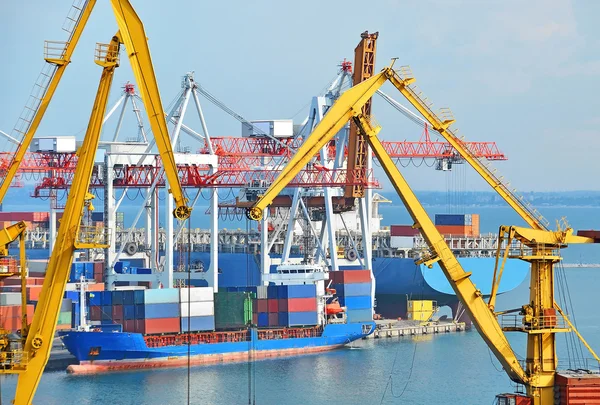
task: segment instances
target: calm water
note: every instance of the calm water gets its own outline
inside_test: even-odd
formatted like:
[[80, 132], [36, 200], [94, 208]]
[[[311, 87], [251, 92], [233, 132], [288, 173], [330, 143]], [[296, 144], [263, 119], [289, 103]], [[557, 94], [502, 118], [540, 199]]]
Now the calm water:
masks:
[[[192, 404], [248, 404], [249, 369], [252, 373], [256, 404], [316, 404], [328, 402], [339, 404], [491, 404], [497, 393], [514, 390], [476, 331], [455, 334], [358, 342], [352, 347], [328, 353], [254, 362], [253, 368], [241, 363], [192, 368], [189, 379]], [[158, 405], [187, 403], [188, 373], [185, 369], [122, 373], [94, 376], [73, 376], [60, 372], [45, 374], [38, 390], [36, 405], [141, 404]], [[566, 273], [579, 329], [594, 349], [600, 352], [600, 318], [595, 300], [600, 282], [600, 269], [567, 269]], [[600, 209], [579, 209], [553, 208], [542, 211], [549, 218], [559, 218], [566, 213], [574, 228], [599, 228]], [[482, 214], [482, 232], [492, 232], [501, 224], [519, 223], [508, 209], [493, 208], [473, 210]], [[579, 261], [600, 263], [600, 253], [597, 246], [570, 247], [564, 253], [569, 262]], [[527, 301], [528, 281], [498, 299], [498, 309], [516, 308]], [[13, 398], [16, 379], [2, 378], [1, 397], [6, 403]], [[509, 336], [518, 356], [523, 357], [525, 350], [524, 335], [513, 334]], [[561, 361], [568, 360], [564, 337], [558, 336], [558, 350]], [[383, 212], [387, 219], [392, 217], [396, 223], [408, 222], [408, 218]]]

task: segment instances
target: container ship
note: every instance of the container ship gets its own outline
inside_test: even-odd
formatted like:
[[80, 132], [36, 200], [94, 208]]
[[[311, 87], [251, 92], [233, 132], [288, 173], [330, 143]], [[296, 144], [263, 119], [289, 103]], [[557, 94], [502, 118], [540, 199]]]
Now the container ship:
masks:
[[[370, 294], [371, 286], [370, 271], [336, 272], [331, 280], [336, 288], [324, 288], [324, 282], [270, 286], [222, 288], [215, 294], [212, 287], [197, 287], [104, 291], [86, 291], [86, 282], [78, 283], [80, 291], [66, 291], [65, 309], [70, 311], [72, 329], [66, 329], [59, 332], [65, 346], [80, 364], [68, 366], [67, 372], [82, 374], [145, 368], [161, 368], [174, 367], [313, 353], [336, 349], [367, 336], [374, 331]], [[93, 267], [93, 262], [75, 262], [72, 271], [76, 276], [79, 271], [76, 267]]]

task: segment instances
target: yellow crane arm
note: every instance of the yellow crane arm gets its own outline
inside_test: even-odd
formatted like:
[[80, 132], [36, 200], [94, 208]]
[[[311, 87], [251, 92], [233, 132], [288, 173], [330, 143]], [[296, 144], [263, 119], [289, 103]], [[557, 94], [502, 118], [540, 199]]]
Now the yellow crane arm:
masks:
[[56, 71], [50, 81], [47, 89], [40, 102], [40, 104], [32, 119], [31, 123], [19, 145], [11, 161], [0, 187], [0, 203], [2, 202], [15, 176], [36, 132], [50, 102], [58, 86], [66, 68], [70, 64], [72, 54], [75, 49], [95, 4], [97, 0], [87, 0], [84, 5], [79, 18], [76, 22], [70, 38], [65, 47], [60, 58], [46, 59], [47, 63], [52, 63], [57, 65]]
[[19, 375], [16, 391], [15, 405], [30, 405], [49, 357], [57, 322], [58, 316], [78, 239], [79, 228], [83, 215], [83, 208], [92, 174], [95, 156], [99, 141], [109, 93], [115, 69], [118, 65], [118, 54], [120, 39], [117, 34], [112, 40], [106, 51], [96, 63], [104, 67], [83, 144], [78, 151], [78, 162], [55, 244], [48, 265], [42, 289], [29, 332], [23, 349], [28, 359], [25, 371]]
[[306, 165], [317, 152], [338, 132], [343, 128], [353, 116], [361, 112], [361, 108], [386, 81], [388, 72], [385, 70], [380, 73], [344, 92], [332, 106], [310, 135], [311, 142], [304, 142], [263, 196], [247, 212], [249, 219], [260, 220], [263, 215], [263, 211], [273, 200]]
[[21, 235], [25, 233], [26, 229], [26, 225], [24, 221], [20, 221], [6, 228], [0, 230], [0, 257], [8, 256], [8, 252], [9, 244], [17, 240]]
[[172, 194], [176, 204], [174, 216], [179, 219], [187, 219], [191, 213], [191, 208], [187, 206], [187, 199], [184, 195], [179, 178], [170, 140], [166, 121], [158, 87], [155, 76], [145, 32], [142, 22], [128, 0], [111, 0], [112, 7], [127, 51], [144, 105], [148, 115], [151, 128], [153, 132], [170, 188]]
[[394, 72], [390, 76], [390, 81], [400, 92], [423, 116], [429, 123], [461, 156], [517, 213], [530, 226], [534, 229], [547, 230], [547, 221], [535, 210], [529, 207], [517, 196], [499, 179], [469, 150], [464, 142], [455, 135], [449, 127], [454, 121], [453, 117], [445, 120], [440, 118], [431, 110], [427, 104], [410, 86], [415, 80], [411, 73], [402, 77]]
[[366, 138], [412, 217], [416, 227], [420, 228], [433, 254], [428, 264], [439, 261], [445, 275], [468, 312], [480, 333], [490, 348], [501, 363], [512, 380], [519, 383], [525, 383], [528, 378], [510, 346], [494, 314], [483, 300], [482, 295], [469, 278], [470, 273], [465, 272], [434, 225], [376, 136], [380, 128], [372, 128], [361, 112], [362, 105], [391, 77], [395, 75], [391, 67], [387, 67], [380, 73], [345, 92], [333, 105], [322, 120], [265, 193], [248, 211], [248, 216], [255, 220], [261, 219], [263, 211], [293, 178], [328, 141], [332, 139], [349, 118], [353, 119]]

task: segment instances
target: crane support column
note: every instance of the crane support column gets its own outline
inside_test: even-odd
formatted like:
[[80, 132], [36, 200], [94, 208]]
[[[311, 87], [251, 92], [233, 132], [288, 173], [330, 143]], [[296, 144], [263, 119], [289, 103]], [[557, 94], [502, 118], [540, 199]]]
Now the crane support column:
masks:
[[49, 357], [58, 317], [75, 250], [78, 244], [84, 204], [86, 200], [101, 132], [103, 119], [115, 69], [118, 65], [118, 56], [120, 41], [119, 37], [115, 36], [105, 51], [96, 54], [96, 63], [104, 67], [88, 126], [82, 146], [78, 151], [78, 164], [74, 174], [73, 185], [70, 191], [54, 248], [48, 264], [43, 286], [23, 351], [29, 356], [26, 370], [20, 375], [17, 383], [15, 405], [30, 405]]

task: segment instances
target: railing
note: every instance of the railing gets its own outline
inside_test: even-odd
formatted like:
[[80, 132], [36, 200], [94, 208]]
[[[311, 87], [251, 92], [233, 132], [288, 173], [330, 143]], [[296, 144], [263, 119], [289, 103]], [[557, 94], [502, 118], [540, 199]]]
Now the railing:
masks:
[[18, 261], [13, 257], [8, 256], [6, 257], [0, 258], [0, 275], [5, 274], [14, 274], [19, 272], [19, 270]]
[[6, 351], [0, 352], [0, 370], [7, 372], [11, 372], [18, 373], [26, 370], [29, 359], [29, 354], [22, 350], [13, 350], [11, 351]]
[[305, 338], [320, 337], [323, 332], [323, 326], [314, 326], [316, 327], [304, 328], [294, 328], [276, 329], [262, 330], [258, 331], [258, 340], [273, 340], [280, 339], [301, 338]]
[[48, 62], [56, 61], [60, 61], [64, 60], [69, 43], [64, 41], [45, 41], [44, 46], [44, 57]]
[[118, 48], [110, 44], [102, 43], [97, 43], [95, 50], [95, 60], [102, 63], [117, 63], [118, 65], [119, 59], [119, 53]]
[[169, 346], [178, 346], [190, 344], [193, 345], [200, 344], [245, 342], [250, 340], [250, 336], [247, 330], [242, 331], [220, 332], [190, 333], [174, 335], [148, 336], [144, 337], [147, 346], [151, 348]]
[[570, 329], [569, 325], [561, 315], [557, 313], [550, 315], [535, 316], [508, 314], [500, 315], [499, 320], [501, 327], [511, 330], [528, 331], [540, 331], [546, 329]]

